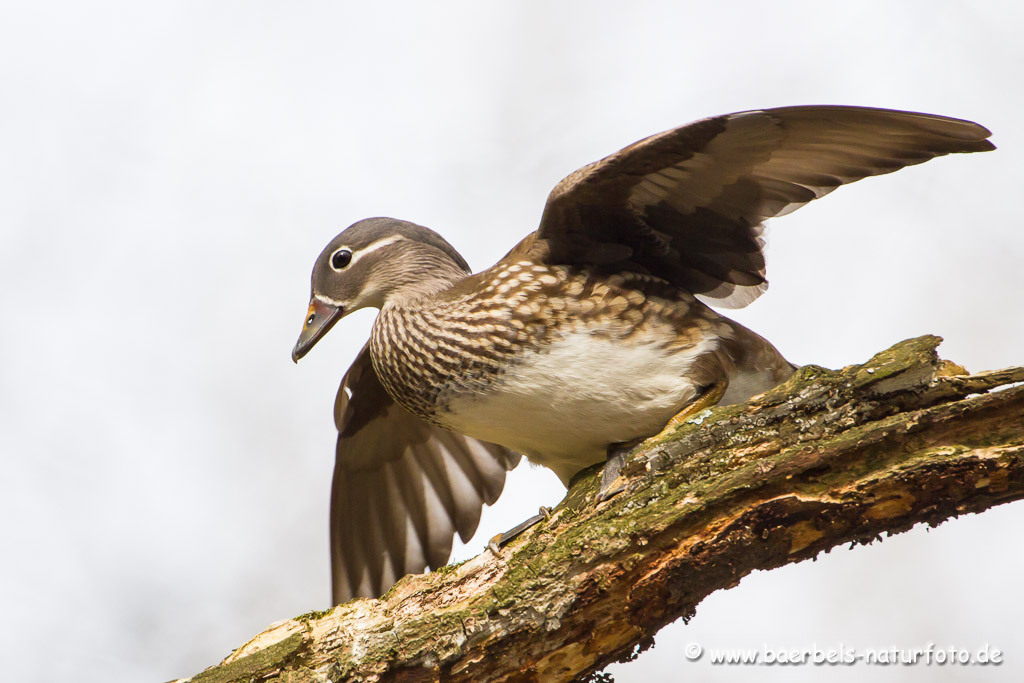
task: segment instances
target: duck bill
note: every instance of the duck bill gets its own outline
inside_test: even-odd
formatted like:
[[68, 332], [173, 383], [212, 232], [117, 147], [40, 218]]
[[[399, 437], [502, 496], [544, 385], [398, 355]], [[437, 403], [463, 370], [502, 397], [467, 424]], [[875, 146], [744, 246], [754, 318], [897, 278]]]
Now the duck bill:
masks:
[[297, 363], [299, 359], [306, 355], [309, 351], [333, 326], [344, 314], [343, 308], [325, 303], [315, 298], [311, 300], [304, 327], [292, 352], [292, 360]]

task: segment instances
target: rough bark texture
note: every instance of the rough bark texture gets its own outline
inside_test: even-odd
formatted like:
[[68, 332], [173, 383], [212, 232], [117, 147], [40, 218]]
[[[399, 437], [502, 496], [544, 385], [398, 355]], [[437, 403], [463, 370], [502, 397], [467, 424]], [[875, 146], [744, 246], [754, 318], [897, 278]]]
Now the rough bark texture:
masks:
[[746, 404], [706, 411], [655, 446], [633, 453], [625, 470], [632, 479], [627, 491], [594, 508], [598, 469], [581, 473], [551, 519], [526, 533], [496, 557], [489, 553], [430, 574], [406, 577], [380, 600], [359, 599], [323, 613], [308, 614], [274, 625], [215, 666], [190, 679], [197, 682], [343, 680], [572, 680], [641, 649], [664, 624], [693, 615], [696, 605], [711, 592], [736, 585], [748, 573], [806, 559], [840, 544], [870, 541], [924, 522], [934, 526], [948, 518], [1024, 497], [1024, 384], [1024, 367], [973, 375], [936, 357], [937, 337], [924, 337], [901, 343], [860, 365], [833, 371], [807, 366], [787, 383]]

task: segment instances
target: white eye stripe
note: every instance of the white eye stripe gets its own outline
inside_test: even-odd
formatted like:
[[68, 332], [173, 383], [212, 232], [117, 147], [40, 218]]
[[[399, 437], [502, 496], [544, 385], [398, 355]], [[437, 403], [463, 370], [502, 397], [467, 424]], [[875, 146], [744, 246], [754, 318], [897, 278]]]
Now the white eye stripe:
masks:
[[342, 249], [346, 249], [350, 251], [352, 255], [350, 260], [345, 266], [346, 270], [367, 254], [406, 238], [401, 235], [393, 235], [373, 242], [363, 248], [356, 250], [350, 247], [342, 246], [337, 249], [332, 253], [336, 253]]
[[322, 302], [335, 307], [344, 308], [348, 306], [348, 302], [341, 301], [333, 299], [322, 294], [316, 293], [313, 297]]

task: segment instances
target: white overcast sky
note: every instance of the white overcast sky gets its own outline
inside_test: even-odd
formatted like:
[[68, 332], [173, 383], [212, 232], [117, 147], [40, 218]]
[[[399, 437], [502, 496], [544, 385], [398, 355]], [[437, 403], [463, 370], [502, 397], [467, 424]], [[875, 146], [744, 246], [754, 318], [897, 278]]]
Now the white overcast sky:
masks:
[[[999, 152], [942, 159], [842, 190], [770, 226], [769, 293], [735, 317], [773, 341], [791, 361], [836, 367], [861, 361], [901, 339], [930, 332], [946, 337], [941, 353], [975, 371], [1024, 363], [1024, 229], [1012, 206], [1022, 193], [1022, 4], [1013, 2], [492, 2], [7, 2], [0, 21], [0, 446], [0, 607], [0, 655], [6, 681], [157, 681], [198, 673], [270, 623], [328, 605], [327, 507], [333, 456], [332, 400], [341, 375], [367, 335], [373, 314], [364, 311], [341, 324], [296, 368], [288, 357], [306, 310], [309, 269], [326, 240], [359, 217], [393, 214], [438, 229], [479, 269], [492, 263], [536, 225], [547, 192], [563, 175], [641, 137], [706, 115], [789, 104], [838, 103], [902, 108], [970, 118], [992, 128]], [[920, 680], [1024, 680], [1022, 502], [771, 572], [757, 573], [702, 603], [693, 621], [664, 629], [653, 651], [613, 671], [619, 680]], [[722, 668], [684, 660], [683, 647], [921, 647], [930, 642], [973, 650], [987, 644], [1007, 652], [1000, 668]], [[485, 538], [562, 497], [553, 474], [521, 467], [461, 558], [479, 552]]]

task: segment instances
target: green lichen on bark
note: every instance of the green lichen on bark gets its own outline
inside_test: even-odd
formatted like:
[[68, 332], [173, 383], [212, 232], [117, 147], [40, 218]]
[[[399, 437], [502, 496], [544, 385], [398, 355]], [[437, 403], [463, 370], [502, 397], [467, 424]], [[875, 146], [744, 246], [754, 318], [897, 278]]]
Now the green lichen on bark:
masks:
[[303, 634], [296, 633], [286, 638], [252, 654], [237, 660], [209, 669], [195, 676], [190, 680], [194, 683], [233, 683], [251, 680], [255, 677], [265, 677], [268, 671], [282, 668], [287, 665], [289, 659], [301, 646], [303, 642]]
[[258, 661], [248, 649], [202, 676], [241, 665], [253, 680], [303, 671], [330, 679], [493, 680], [509, 674], [525, 680], [566, 680], [630, 654], [667, 622], [692, 616], [699, 601], [714, 590], [735, 585], [746, 573], [808, 558], [841, 543], [866, 542], [923, 521], [934, 525], [946, 518], [1024, 496], [1024, 386], [1024, 368], [968, 376], [936, 356], [937, 336], [904, 341], [860, 365], [833, 371], [808, 365], [780, 386], [746, 404], [717, 408], [679, 427], [664, 440], [633, 452], [623, 470], [630, 483], [625, 492], [595, 507], [599, 466], [580, 474], [551, 517], [508, 546], [499, 559], [488, 554], [429, 575], [404, 578], [382, 600], [361, 600], [301, 620], [305, 636], [284, 629], [267, 637], [269, 655]]

